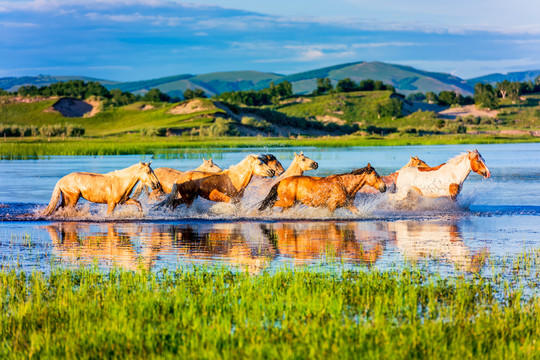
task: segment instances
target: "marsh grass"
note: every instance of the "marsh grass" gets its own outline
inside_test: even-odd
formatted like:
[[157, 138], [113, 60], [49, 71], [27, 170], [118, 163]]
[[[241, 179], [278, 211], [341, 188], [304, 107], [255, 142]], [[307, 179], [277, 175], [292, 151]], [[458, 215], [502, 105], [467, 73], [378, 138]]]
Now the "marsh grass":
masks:
[[81, 358], [386, 358], [531, 358], [539, 355], [540, 315], [540, 299], [534, 296], [524, 301], [521, 290], [508, 286], [508, 297], [499, 298], [490, 282], [481, 277], [463, 276], [447, 279], [416, 269], [324, 272], [304, 268], [275, 270], [257, 275], [220, 268], [199, 267], [156, 272], [111, 270], [106, 272], [91, 267], [74, 270], [54, 269], [47, 275], [35, 272], [29, 275], [21, 271], [0, 271], [0, 358], [56, 357]]
[[329, 147], [378, 146], [427, 145], [456, 144], [483, 144], [536, 142], [540, 141], [539, 137], [528, 136], [470, 135], [442, 135], [420, 136], [408, 134], [393, 134], [385, 137], [375, 136], [351, 136], [291, 139], [287, 138], [233, 137], [212, 138], [211, 140], [198, 138], [192, 139], [183, 137], [149, 138], [131, 134], [115, 137], [68, 139], [42, 139], [38, 138], [14, 140], [8, 138], [0, 141], [0, 153], [3, 160], [44, 158], [48, 156], [61, 155], [134, 155], [143, 154], [164, 157], [174, 156], [179, 150], [192, 149], [221, 149], [261, 147], [300, 147], [304, 146]]

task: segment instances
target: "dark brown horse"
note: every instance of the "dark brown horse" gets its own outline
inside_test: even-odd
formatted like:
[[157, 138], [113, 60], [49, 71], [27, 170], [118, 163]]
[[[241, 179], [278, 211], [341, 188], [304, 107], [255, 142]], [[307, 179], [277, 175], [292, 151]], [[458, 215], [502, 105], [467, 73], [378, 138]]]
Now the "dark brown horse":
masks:
[[275, 176], [279, 176], [283, 174], [285, 170], [282, 165], [273, 154], [261, 154], [260, 156], [259, 154], [259, 159], [269, 166], [275, 172]]
[[268, 195], [262, 202], [258, 210], [262, 211], [271, 207], [281, 207], [285, 210], [293, 206], [298, 203], [313, 207], [326, 207], [333, 212], [336, 208], [345, 207], [357, 215], [358, 210], [353, 204], [354, 197], [359, 190], [366, 184], [376, 188], [381, 192], [386, 191], [386, 186], [384, 182], [374, 169], [369, 163], [366, 167], [355, 170], [349, 173], [324, 177], [295, 176], [284, 179], [272, 187]]
[[238, 164], [218, 173], [211, 173], [197, 172], [193, 171], [184, 173], [183, 182], [174, 184], [171, 192], [165, 200], [155, 206], [168, 206], [174, 208], [183, 203], [191, 205], [195, 199], [199, 196], [212, 201], [237, 203], [242, 198], [245, 189], [254, 175], [271, 177], [275, 175], [274, 171], [256, 155], [249, 155]]

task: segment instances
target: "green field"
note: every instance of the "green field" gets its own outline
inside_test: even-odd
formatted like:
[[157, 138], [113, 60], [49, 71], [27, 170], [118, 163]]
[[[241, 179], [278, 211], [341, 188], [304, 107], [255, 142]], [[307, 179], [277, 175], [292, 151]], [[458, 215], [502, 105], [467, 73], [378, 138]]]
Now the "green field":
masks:
[[[294, 269], [253, 275], [243, 271], [235, 272], [225, 269], [200, 268], [157, 272], [112, 270], [108, 274], [96, 269], [83, 268], [76, 270], [53, 269], [49, 275], [0, 270], [0, 358], [231, 358], [278, 358], [282, 359], [313, 358], [327, 359], [366, 358], [402, 359], [407, 358], [534, 358], [540, 356], [540, 297], [529, 295], [506, 281], [469, 275], [446, 279], [414, 269], [385, 271]], [[518, 263], [518, 273], [531, 272], [531, 263]]]

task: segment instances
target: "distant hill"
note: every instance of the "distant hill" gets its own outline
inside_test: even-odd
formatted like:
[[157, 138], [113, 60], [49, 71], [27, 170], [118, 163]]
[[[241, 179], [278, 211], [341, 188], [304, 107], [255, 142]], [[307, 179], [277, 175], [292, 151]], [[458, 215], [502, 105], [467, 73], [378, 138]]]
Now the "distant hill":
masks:
[[513, 82], [515, 81], [519, 82], [534, 81], [536, 77], [540, 75], [540, 70], [528, 70], [530, 71], [512, 72], [506, 74], [496, 73], [487, 75], [466, 80], [470, 86], [474, 86], [477, 83], [494, 84], [506, 80]]
[[12, 77], [6, 77], [0, 78], [0, 88], [9, 91], [16, 91], [19, 87], [24, 86], [29, 86], [34, 85], [38, 87], [45, 86], [55, 83], [60, 82], [64, 82], [72, 80], [82, 80], [86, 82], [91, 81], [96, 81], [101, 83], [105, 86], [113, 85], [118, 83], [118, 82], [88, 77], [80, 76], [61, 76], [41, 75], [36, 76]]
[[316, 78], [328, 77], [335, 83], [341, 79], [350, 78], [355, 81], [366, 79], [380, 80], [387, 84], [391, 84], [402, 94], [433, 91], [437, 93], [444, 90], [450, 90], [459, 92], [464, 95], [472, 95], [475, 82], [496, 82], [509, 77], [514, 81], [534, 80], [540, 71], [531, 71], [515, 73], [490, 75], [473, 79], [465, 80], [446, 73], [440, 73], [421, 70], [408, 66], [378, 62], [356, 62], [338, 65], [285, 76], [273, 73], [250, 71], [217, 72], [197, 75], [185, 74], [132, 82], [120, 82], [73, 76], [56, 76], [42, 75], [34, 77], [18, 77], [0, 78], [0, 88], [12, 91], [23, 85], [31, 85], [42, 86], [57, 82], [78, 79], [88, 81], [99, 81], [109, 89], [116, 88], [135, 93], [144, 93], [153, 88], [157, 88], [173, 97], [178, 97], [187, 89], [200, 88], [210, 95], [219, 94], [226, 91], [249, 90], [258, 90], [268, 86], [272, 81], [278, 83], [284, 81], [292, 82], [294, 93], [303, 94], [311, 93], [316, 87]]

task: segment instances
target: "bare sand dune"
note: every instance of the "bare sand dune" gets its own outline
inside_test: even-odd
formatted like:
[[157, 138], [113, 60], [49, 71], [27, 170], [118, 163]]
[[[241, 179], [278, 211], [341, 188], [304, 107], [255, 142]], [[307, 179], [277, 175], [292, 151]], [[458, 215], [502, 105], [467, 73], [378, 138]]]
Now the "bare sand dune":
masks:
[[496, 118], [499, 112], [495, 110], [489, 110], [479, 109], [474, 105], [465, 105], [467, 106], [449, 108], [445, 110], [439, 112], [440, 116], [445, 118], [454, 119], [458, 117], [466, 117], [470, 115], [477, 117], [485, 117]]
[[62, 114], [62, 116], [72, 118], [76, 117], [91, 116], [95, 115], [97, 112], [97, 104], [93, 104], [87, 101], [69, 98], [61, 98], [53, 105], [50, 111], [56, 111]]

